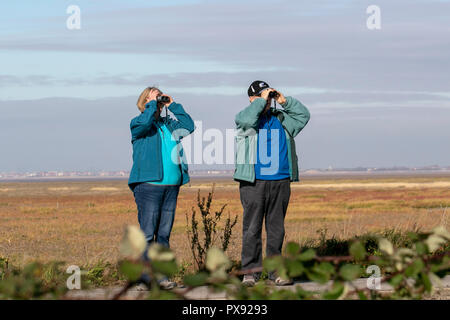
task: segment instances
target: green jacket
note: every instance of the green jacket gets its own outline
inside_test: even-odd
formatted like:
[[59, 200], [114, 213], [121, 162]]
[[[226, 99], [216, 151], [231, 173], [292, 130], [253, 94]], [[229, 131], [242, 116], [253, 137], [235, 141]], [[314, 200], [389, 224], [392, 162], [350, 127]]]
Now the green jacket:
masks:
[[[256, 163], [257, 145], [259, 116], [264, 109], [267, 101], [263, 98], [259, 98], [254, 100], [251, 104], [236, 115], [235, 122], [237, 127], [235, 163], [235, 168], [234, 179], [244, 181], [255, 182], [255, 175], [254, 164]], [[298, 162], [294, 139], [298, 134], [306, 125], [310, 118], [310, 114], [307, 108], [299, 101], [291, 97], [286, 97], [286, 103], [282, 104], [283, 110], [271, 108], [271, 112], [279, 119], [285, 131], [287, 140], [290, 177], [290, 181], [299, 181]]]

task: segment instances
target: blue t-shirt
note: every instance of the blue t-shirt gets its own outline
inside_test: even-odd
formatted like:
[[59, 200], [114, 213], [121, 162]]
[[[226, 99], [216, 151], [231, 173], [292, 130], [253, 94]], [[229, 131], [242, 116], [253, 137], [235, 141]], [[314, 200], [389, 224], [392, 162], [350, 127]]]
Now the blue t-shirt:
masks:
[[[276, 116], [271, 114], [267, 115], [262, 115], [259, 119], [258, 129], [257, 160], [255, 166], [255, 178], [259, 180], [281, 180], [290, 177], [288, 155], [287, 145], [285, 132], [280, 121], [278, 120]], [[272, 157], [272, 152], [274, 153]]]
[[[179, 163], [179, 159], [177, 156], [177, 145], [176, 140], [172, 139], [172, 135], [170, 131], [165, 124], [156, 124], [161, 140], [161, 149], [163, 169], [163, 178], [161, 181], [157, 181], [147, 182], [148, 183], [158, 185], [180, 185], [181, 179], [181, 171]], [[172, 160], [172, 153], [174, 158]]]

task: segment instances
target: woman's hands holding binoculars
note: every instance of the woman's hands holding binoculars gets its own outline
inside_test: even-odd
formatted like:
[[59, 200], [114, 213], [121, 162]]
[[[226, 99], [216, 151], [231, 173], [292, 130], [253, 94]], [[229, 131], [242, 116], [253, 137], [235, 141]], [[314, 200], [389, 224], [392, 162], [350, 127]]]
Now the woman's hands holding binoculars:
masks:
[[158, 95], [156, 99], [158, 103], [159, 103], [163, 105], [168, 106], [173, 102], [173, 100], [170, 96], [161, 94], [162, 95]]
[[146, 103], [147, 103], [153, 100], [157, 101], [159, 109], [162, 109], [163, 106], [169, 106], [173, 101], [172, 97], [164, 94], [161, 91], [157, 90], [151, 90], [148, 95], [146, 99]]

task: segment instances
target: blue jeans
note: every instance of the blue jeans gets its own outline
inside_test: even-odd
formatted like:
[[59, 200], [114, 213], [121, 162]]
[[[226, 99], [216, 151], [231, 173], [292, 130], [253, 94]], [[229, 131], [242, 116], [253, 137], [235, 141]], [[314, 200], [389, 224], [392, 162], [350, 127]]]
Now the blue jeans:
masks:
[[138, 220], [141, 228], [145, 235], [148, 245], [154, 242], [156, 242], [164, 246], [169, 247], [169, 240], [174, 220], [178, 194], [179, 192], [180, 186], [176, 186], [154, 185], [146, 183], [140, 183], [135, 187], [133, 191], [138, 211]]

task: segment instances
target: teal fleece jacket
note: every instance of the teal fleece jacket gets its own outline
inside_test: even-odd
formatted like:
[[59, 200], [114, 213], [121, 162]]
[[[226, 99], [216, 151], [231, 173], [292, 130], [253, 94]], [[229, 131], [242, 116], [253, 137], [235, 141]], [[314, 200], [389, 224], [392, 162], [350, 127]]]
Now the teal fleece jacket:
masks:
[[[237, 129], [235, 163], [235, 168], [234, 179], [240, 181], [255, 182], [255, 171], [254, 166], [256, 162], [257, 143], [259, 118], [266, 105], [266, 99], [259, 98], [254, 100], [251, 104], [236, 115], [235, 120]], [[283, 109], [277, 109], [271, 108], [270, 112], [278, 118], [285, 130], [288, 149], [289, 172], [291, 181], [299, 181], [298, 158], [294, 139], [302, 130], [306, 126], [310, 119], [310, 112], [301, 102], [292, 97], [288, 96], [285, 103], [281, 105]]]
[[192, 133], [195, 129], [194, 123], [191, 117], [185, 111], [181, 104], [173, 102], [168, 108], [175, 116], [176, 120], [169, 117], [160, 117], [155, 120], [155, 115], [157, 108], [157, 102], [153, 100], [146, 104], [145, 109], [140, 115], [132, 119], [130, 124], [131, 136], [131, 141], [133, 149], [133, 163], [128, 182], [128, 186], [132, 191], [137, 184], [142, 182], [161, 181], [163, 177], [163, 172], [161, 148], [161, 138], [154, 123], [158, 121], [163, 122], [171, 132], [177, 143], [180, 157], [180, 163], [182, 175], [181, 184], [185, 184], [189, 182], [188, 166], [186, 161], [181, 143], [182, 138]]

